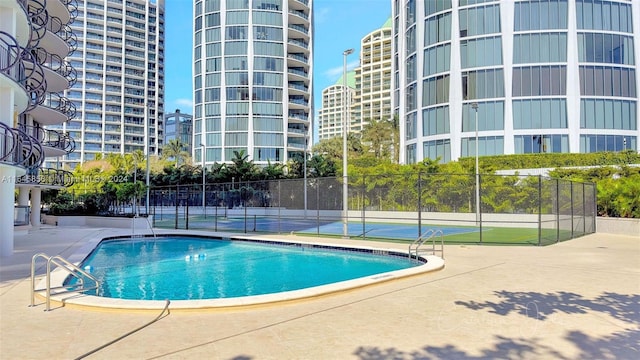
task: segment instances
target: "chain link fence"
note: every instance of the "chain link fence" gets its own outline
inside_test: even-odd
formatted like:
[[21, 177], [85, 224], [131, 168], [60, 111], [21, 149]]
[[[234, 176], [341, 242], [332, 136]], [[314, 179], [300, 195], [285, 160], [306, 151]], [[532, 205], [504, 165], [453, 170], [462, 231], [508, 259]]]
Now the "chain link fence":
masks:
[[160, 228], [209, 230], [219, 232], [267, 233], [287, 233], [410, 242], [430, 229], [442, 230], [444, 242], [458, 243], [516, 244], [545, 245], [595, 232], [596, 210], [596, 189], [594, 184], [547, 178], [539, 176], [493, 175], [439, 174], [413, 172], [404, 174], [366, 175], [348, 178], [347, 206], [343, 208], [343, 183], [341, 177], [242, 182], [154, 187], [150, 188], [150, 212], [153, 216], [154, 226]]

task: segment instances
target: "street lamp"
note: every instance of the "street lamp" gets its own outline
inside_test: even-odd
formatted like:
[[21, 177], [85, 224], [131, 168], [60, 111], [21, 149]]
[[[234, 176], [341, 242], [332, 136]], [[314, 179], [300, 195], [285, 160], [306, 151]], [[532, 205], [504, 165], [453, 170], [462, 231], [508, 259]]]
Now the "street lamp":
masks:
[[204, 217], [206, 220], [206, 209], [205, 194], [206, 196], [205, 187], [206, 176], [205, 159], [205, 145], [201, 143], [200, 142], [200, 146], [202, 147], [201, 155], [202, 159], [202, 205]]
[[347, 56], [353, 53], [355, 49], [351, 49], [344, 50], [343, 55], [343, 129], [342, 133], [343, 137], [343, 237], [348, 239], [348, 182], [347, 184], [348, 176], [347, 169], [348, 163], [347, 159], [348, 153], [347, 144], [348, 122], [348, 104], [347, 98], [348, 94], [347, 89]]
[[149, 123], [149, 104], [147, 104], [145, 113], [147, 118], [146, 139], [146, 147], [145, 145], [146, 151], [146, 199], [145, 208], [147, 216], [149, 216], [150, 198], [150, 149], [149, 140], [150, 142], [149, 132], [150, 128]]
[[308, 136], [305, 132], [305, 146], [303, 156], [304, 156], [303, 165], [303, 170], [304, 192], [304, 218], [307, 219], [307, 206], [308, 208], [307, 199], [307, 154], [308, 140]]
[[476, 225], [479, 225], [480, 219], [480, 197], [479, 178], [478, 141], [478, 103], [474, 102], [475, 103], [470, 104], [475, 111], [475, 190], [476, 188], [475, 194], [476, 200], [475, 198], [476, 206]]

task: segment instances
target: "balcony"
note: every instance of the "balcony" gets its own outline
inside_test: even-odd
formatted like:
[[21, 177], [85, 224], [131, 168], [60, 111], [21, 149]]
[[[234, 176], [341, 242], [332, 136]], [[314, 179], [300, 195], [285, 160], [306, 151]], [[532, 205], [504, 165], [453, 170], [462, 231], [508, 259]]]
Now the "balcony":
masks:
[[71, 153], [75, 150], [75, 141], [67, 134], [51, 129], [46, 129], [41, 127], [22, 124], [20, 124], [19, 129], [36, 139], [41, 143], [46, 157], [61, 156]]
[[23, 50], [16, 39], [6, 32], [0, 31], [0, 77], [10, 80], [15, 91], [16, 97], [14, 101], [19, 112], [25, 110], [30, 102], [27, 95], [27, 91], [23, 81], [26, 77], [25, 67], [22, 61], [21, 56]]
[[74, 103], [67, 98], [55, 93], [46, 94], [42, 103], [29, 112], [37, 122], [42, 125], [55, 125], [63, 123], [69, 119], [75, 117], [76, 111], [76, 107]]
[[7, 165], [28, 169], [40, 166], [44, 160], [44, 153], [43, 148], [38, 140], [30, 136], [22, 130], [10, 127], [5, 124], [0, 122], [0, 163]]
[[26, 174], [18, 178], [17, 179], [17, 185], [36, 185], [49, 188], [62, 188], [71, 186], [74, 182], [74, 177], [72, 173], [66, 170], [50, 168], [38, 168], [29, 169]]

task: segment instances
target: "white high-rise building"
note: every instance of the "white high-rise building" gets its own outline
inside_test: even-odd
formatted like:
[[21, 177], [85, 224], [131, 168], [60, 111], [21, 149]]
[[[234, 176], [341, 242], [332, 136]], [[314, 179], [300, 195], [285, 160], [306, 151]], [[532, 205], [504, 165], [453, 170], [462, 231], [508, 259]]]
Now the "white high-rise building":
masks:
[[388, 120], [392, 118], [391, 93], [392, 59], [393, 52], [392, 43], [392, 23], [390, 18], [382, 27], [373, 31], [362, 38], [360, 54], [360, 66], [355, 69], [355, 95], [352, 101], [352, 111], [350, 131], [359, 132], [372, 120]]
[[194, 0], [194, 145], [193, 154], [194, 162], [201, 163], [202, 143], [205, 147], [205, 163], [210, 164], [217, 162], [228, 162], [235, 157], [233, 152], [244, 153], [257, 164], [285, 162], [295, 153], [303, 153], [310, 137], [312, 106], [312, 17], [313, 0]]
[[[335, 84], [326, 88], [322, 92], [322, 106], [318, 114], [318, 140], [327, 139], [338, 136], [342, 136], [344, 127], [344, 118], [346, 114], [350, 122], [347, 127], [347, 132], [349, 132], [354, 119], [352, 115], [353, 102], [356, 92], [355, 70], [346, 73], [346, 90], [344, 84], [344, 77], [340, 77]], [[345, 105], [347, 107], [346, 111], [350, 113], [345, 114]]]
[[[68, 120], [76, 111], [73, 103], [63, 96], [63, 91], [75, 82], [75, 70], [65, 59], [75, 48], [75, 38], [68, 25], [73, 22], [76, 13], [75, 1], [65, 0], [0, 0], [0, 256], [12, 256], [14, 247], [14, 226], [38, 227], [40, 223], [41, 190], [45, 188], [62, 188], [73, 183], [72, 175], [64, 170], [43, 167], [44, 158], [66, 155], [74, 150], [74, 140], [66, 134], [46, 127], [59, 125]], [[17, 200], [15, 194], [17, 187], [18, 193]]]
[[452, 0], [430, 1], [398, 0], [392, 2], [394, 48], [393, 107], [400, 120], [402, 150], [400, 156], [401, 163], [415, 163], [427, 158], [449, 161], [476, 154], [476, 138], [479, 155], [516, 154], [547, 152], [568, 153], [604, 151], [638, 150], [640, 123], [638, 108], [638, 91], [640, 84], [637, 72], [640, 55], [640, 1], [616, 0], [502, 0], [498, 1]]
[[347, 72], [346, 93], [345, 99], [344, 82], [342, 77], [334, 84], [324, 89], [322, 93], [322, 107], [318, 113], [318, 140], [327, 139], [342, 135], [344, 129], [342, 120], [345, 115], [345, 104], [343, 100], [347, 101], [347, 118], [349, 122], [347, 128], [348, 132], [360, 133], [371, 120], [388, 120], [392, 118], [391, 93], [392, 58], [393, 52], [391, 18], [382, 27], [371, 32], [361, 39], [359, 66], [353, 71]]
[[117, 153], [124, 154], [139, 150], [151, 154], [157, 154], [163, 143], [164, 49], [164, 0], [78, 0], [78, 16], [71, 26], [78, 39], [78, 49], [69, 59], [78, 72], [78, 81], [68, 92], [68, 97], [76, 104], [77, 114], [63, 127], [76, 139], [76, 151], [62, 158], [61, 162], [72, 168], [79, 163], [94, 159], [97, 154]]

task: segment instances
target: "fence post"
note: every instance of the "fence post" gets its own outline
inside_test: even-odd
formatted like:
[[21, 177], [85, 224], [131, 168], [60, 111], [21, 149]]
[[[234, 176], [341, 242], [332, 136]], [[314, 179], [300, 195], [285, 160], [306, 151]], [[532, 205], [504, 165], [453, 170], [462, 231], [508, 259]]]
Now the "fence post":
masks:
[[583, 213], [583, 234], [581, 235], [585, 235], [586, 233], [586, 215], [585, 188], [585, 183], [582, 183], [582, 195]]
[[320, 178], [318, 178], [318, 179], [316, 182], [316, 212], [317, 220], [316, 218], [317, 228], [317, 235], [321, 234], [320, 233], [320, 229], [319, 231], [320, 225], [320, 218], [319, 199], [319, 194], [320, 182]]
[[477, 177], [478, 176], [478, 205], [477, 203], [478, 209], [479, 220], [480, 240], [480, 244], [484, 243], [483, 242], [483, 227], [482, 214], [481, 205], [482, 185], [482, 180], [483, 178], [479, 171], [478, 171]]
[[366, 208], [366, 200], [365, 196], [366, 190], [366, 175], [363, 175], [363, 179], [362, 200], [362, 222], [363, 240], [366, 240], [366, 212], [365, 214]]
[[418, 195], [417, 199], [418, 203], [417, 205], [418, 217], [418, 238], [420, 238], [422, 234], [421, 211], [421, 196], [422, 192], [421, 181], [421, 173], [419, 170], [418, 175]]
[[175, 204], [175, 229], [178, 229], [178, 225], [179, 207], [179, 185], [176, 185], [176, 191], [174, 200]]
[[556, 243], [560, 241], [560, 195], [559, 191], [560, 191], [559, 183], [560, 179], [555, 179], [556, 183], [556, 229], [557, 227], [556, 236]]
[[574, 237], [574, 209], [573, 190], [573, 181], [570, 181], [570, 197], [571, 217], [571, 239], [575, 238]]
[[277, 185], [278, 183], [278, 233], [281, 233], [281, 180], [278, 180]]
[[190, 191], [190, 186], [187, 186], [186, 189], [186, 199], [185, 218], [185, 229], [188, 230], [189, 228], [189, 209]]
[[538, 175], [538, 228], [538, 246], [541, 246], [542, 230], [542, 175]]
[[593, 232], [591, 233], [595, 233], [597, 231], [596, 227], [597, 221], [596, 222], [597, 216], [597, 189], [595, 183], [591, 183], [591, 189], [593, 196], [592, 216], [593, 222], [593, 228], [592, 226]]

